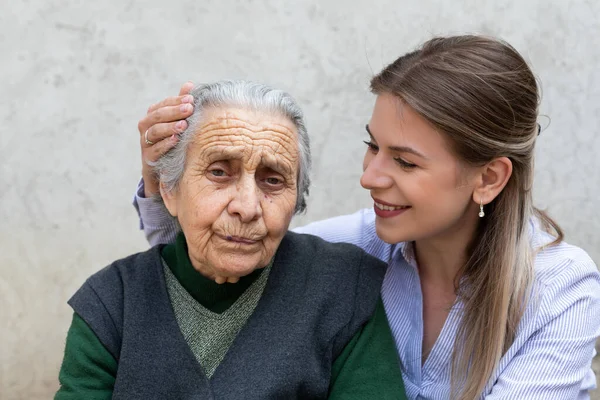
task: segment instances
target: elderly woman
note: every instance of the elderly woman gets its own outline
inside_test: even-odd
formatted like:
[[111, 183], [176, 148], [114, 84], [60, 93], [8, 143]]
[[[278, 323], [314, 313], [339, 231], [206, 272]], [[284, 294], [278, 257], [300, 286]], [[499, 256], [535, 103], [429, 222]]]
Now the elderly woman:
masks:
[[154, 165], [159, 178], [161, 196], [167, 209], [181, 227], [176, 242], [119, 260], [89, 278], [69, 301], [75, 314], [68, 334], [57, 399], [217, 399], [292, 399], [296, 398], [393, 399], [405, 398], [394, 342], [378, 295], [386, 265], [351, 245], [327, 243], [317, 237], [287, 232], [292, 216], [306, 207], [305, 197], [308, 192], [310, 160], [309, 143], [301, 111], [288, 94], [256, 83], [226, 81], [197, 87], [192, 92], [195, 110], [178, 144]]

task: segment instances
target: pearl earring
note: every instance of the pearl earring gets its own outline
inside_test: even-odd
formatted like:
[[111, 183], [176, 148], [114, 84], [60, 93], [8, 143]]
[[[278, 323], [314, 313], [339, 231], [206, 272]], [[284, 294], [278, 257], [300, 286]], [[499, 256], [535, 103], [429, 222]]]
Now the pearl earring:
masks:
[[483, 208], [483, 201], [480, 197], [480, 209], [479, 214], [478, 214], [480, 218], [484, 217], [485, 215]]

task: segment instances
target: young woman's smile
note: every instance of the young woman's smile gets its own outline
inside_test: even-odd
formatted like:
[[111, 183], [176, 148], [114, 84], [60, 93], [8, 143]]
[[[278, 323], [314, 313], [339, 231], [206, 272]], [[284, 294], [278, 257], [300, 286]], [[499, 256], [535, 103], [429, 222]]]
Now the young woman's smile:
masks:
[[397, 216], [409, 210], [412, 207], [405, 205], [395, 205], [373, 197], [374, 203], [374, 210], [377, 216], [383, 218], [389, 218]]

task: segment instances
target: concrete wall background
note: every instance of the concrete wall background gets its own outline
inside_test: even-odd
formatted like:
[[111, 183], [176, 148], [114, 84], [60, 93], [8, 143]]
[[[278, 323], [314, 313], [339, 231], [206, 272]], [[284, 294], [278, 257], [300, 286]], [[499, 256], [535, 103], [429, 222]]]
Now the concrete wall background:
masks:
[[[314, 184], [307, 214], [296, 220], [296, 224], [349, 212], [370, 203], [358, 183], [361, 170], [363, 127], [370, 114], [373, 98], [366, 89], [371, 74], [433, 34], [476, 32], [503, 36], [526, 56], [543, 84], [542, 112], [552, 120], [538, 140], [536, 203], [550, 211], [564, 227], [569, 242], [582, 246], [600, 263], [600, 135], [600, 3], [596, 0], [449, 1], [319, 0], [285, 2], [277, 0], [233, 1], [214, 0], [73, 2], [65, 0], [0, 0], [1, 106], [0, 123], [0, 399], [43, 399], [56, 390], [58, 371], [71, 312], [65, 302], [87, 276], [117, 258], [147, 248], [130, 201], [140, 172], [137, 122], [151, 103], [176, 92], [184, 80], [209, 81], [225, 78], [249, 78], [285, 88], [298, 98], [306, 112], [315, 161]], [[539, 120], [546, 127], [549, 119]]]

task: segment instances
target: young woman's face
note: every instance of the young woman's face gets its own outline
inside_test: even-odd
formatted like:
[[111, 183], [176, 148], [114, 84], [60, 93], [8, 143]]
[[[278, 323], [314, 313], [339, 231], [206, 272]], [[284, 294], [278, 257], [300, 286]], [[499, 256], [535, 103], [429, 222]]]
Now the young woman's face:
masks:
[[378, 95], [371, 119], [367, 128], [369, 136], [367, 151], [364, 158], [361, 185], [369, 190], [374, 201], [377, 234], [384, 241], [390, 243], [440, 238], [453, 235], [466, 226], [472, 227], [477, 221], [478, 206], [473, 201], [473, 192], [475, 185], [475, 169], [460, 162], [451, 151], [445, 138], [409, 106], [391, 94]]

